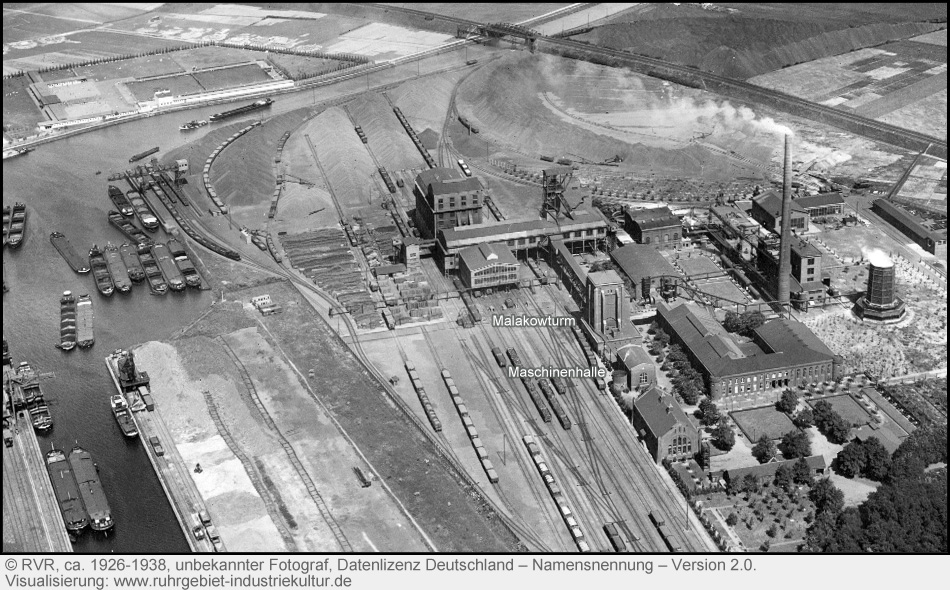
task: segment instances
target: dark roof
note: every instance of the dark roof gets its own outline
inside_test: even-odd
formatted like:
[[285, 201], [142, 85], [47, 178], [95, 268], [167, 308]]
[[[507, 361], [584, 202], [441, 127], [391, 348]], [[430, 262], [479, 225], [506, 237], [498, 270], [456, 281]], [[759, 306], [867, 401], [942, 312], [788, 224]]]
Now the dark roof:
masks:
[[805, 258], [810, 258], [821, 257], [821, 251], [814, 245], [802, 239], [796, 240], [793, 238], [790, 245], [792, 250], [800, 257]]
[[[786, 465], [790, 469], [799, 459], [791, 459], [793, 460], [778, 461], [747, 467], [737, 468], [725, 470], [723, 474], [725, 478], [731, 481], [737, 481], [742, 479], [747, 475], [752, 475], [757, 478], [772, 477], [781, 465]], [[813, 470], [821, 469], [823, 472], [827, 467], [827, 462], [822, 454], [805, 458], [806, 463]]]
[[831, 205], [843, 205], [844, 201], [838, 192], [830, 192], [828, 193], [820, 193], [816, 195], [803, 196], [793, 200], [793, 204], [797, 204], [806, 210], [810, 208], [823, 207]]
[[469, 240], [476, 241], [490, 239], [498, 241], [521, 238], [529, 236], [560, 235], [570, 231], [599, 228], [606, 228], [607, 222], [599, 210], [577, 210], [572, 212], [573, 220], [562, 219], [558, 222], [547, 219], [512, 220], [503, 222], [495, 222], [447, 228], [440, 231], [442, 241], [449, 247], [458, 247], [454, 242]]
[[755, 342], [766, 349], [744, 343], [740, 347], [731, 335], [727, 334], [714, 318], [694, 304], [683, 304], [672, 308], [661, 301], [658, 311], [711, 376], [719, 377], [780, 369], [801, 364], [829, 361], [835, 356], [804, 324], [784, 319], [774, 319], [757, 328]]
[[417, 176], [416, 181], [417, 185], [425, 189], [431, 184], [441, 182], [455, 178], [464, 178], [461, 172], [454, 168], [437, 167], [420, 172]]
[[512, 264], [517, 265], [518, 261], [511, 252], [505, 245], [487, 243], [461, 250], [459, 254], [466, 266], [471, 271], [478, 270], [496, 264]]
[[889, 454], [893, 454], [902, 442], [901, 438], [891, 431], [881, 427], [873, 422], [863, 426], [854, 433], [854, 438], [862, 442], [866, 442], [870, 438], [877, 438], [882, 445], [888, 452]]
[[[777, 218], [781, 217], [782, 203], [782, 198], [776, 191], [768, 191], [753, 198], [753, 203], [757, 205], [773, 217]], [[799, 212], [804, 213], [805, 211], [794, 199], [791, 206], [793, 212]]]
[[681, 218], [673, 214], [669, 208], [664, 206], [650, 209], [626, 209], [626, 216], [642, 230], [679, 226], [682, 224]]
[[373, 271], [377, 277], [384, 276], [388, 276], [394, 274], [401, 273], [406, 271], [406, 266], [403, 264], [394, 264], [392, 265], [385, 265], [379, 266], [374, 268]]
[[925, 226], [922, 219], [900, 207], [884, 199], [877, 199], [871, 204], [894, 218], [905, 226], [920, 238], [929, 238], [935, 242], [947, 239], [947, 232], [946, 228], [940, 231], [933, 230]]
[[657, 249], [650, 245], [636, 244], [630, 244], [614, 250], [609, 254], [613, 260], [628, 277], [631, 281], [638, 281], [645, 276], [654, 277], [666, 275], [671, 276], [681, 276], [681, 274]]
[[633, 408], [641, 418], [655, 438], [660, 438], [674, 427], [677, 422], [693, 428], [686, 415], [672, 397], [652, 385], [648, 390], [634, 401]]

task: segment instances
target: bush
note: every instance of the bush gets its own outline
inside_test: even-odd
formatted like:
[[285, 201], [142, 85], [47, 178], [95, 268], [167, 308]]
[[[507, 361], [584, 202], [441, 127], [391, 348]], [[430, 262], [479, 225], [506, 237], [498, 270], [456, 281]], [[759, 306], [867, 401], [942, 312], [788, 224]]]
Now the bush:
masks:
[[726, 524], [730, 526], [734, 526], [738, 523], [738, 518], [734, 512], [732, 512], [727, 516], [726, 520]]

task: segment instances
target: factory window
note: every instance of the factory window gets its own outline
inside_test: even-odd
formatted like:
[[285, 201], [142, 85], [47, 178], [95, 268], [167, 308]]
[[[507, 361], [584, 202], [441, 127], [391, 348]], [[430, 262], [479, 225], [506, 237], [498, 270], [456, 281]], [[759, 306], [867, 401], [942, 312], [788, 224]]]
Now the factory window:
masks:
[[523, 238], [521, 238], [517, 240], [518, 245], [524, 245], [525, 243], [525, 239]]
[[673, 239], [674, 241], [678, 241], [679, 239], [679, 235], [678, 233], [674, 233], [673, 235]]
[[461, 204], [462, 206], [466, 206], [467, 199], [465, 195], [461, 196]]
[[811, 276], [815, 274], [815, 269], [813, 268], [808, 268], [807, 271], [807, 275]]
[[810, 266], [815, 264], [815, 260], [814, 258], [810, 258], [809, 260], [808, 258], [808, 265], [810, 265]]
[[649, 244], [651, 243], [651, 239], [649, 236], [645, 236], [644, 239], [644, 244]]
[[450, 197], [449, 207], [455, 207], [455, 199], [454, 197]]
[[669, 235], [668, 233], [664, 233], [663, 236], [662, 241], [664, 242], [668, 242], [669, 240]]
[[593, 235], [593, 231], [592, 229], [588, 229], [587, 231], [586, 229], [586, 236], [591, 236]]
[[648, 383], [649, 379], [648, 375], [646, 372], [642, 372], [639, 377], [639, 382], [640, 384], [644, 384]]

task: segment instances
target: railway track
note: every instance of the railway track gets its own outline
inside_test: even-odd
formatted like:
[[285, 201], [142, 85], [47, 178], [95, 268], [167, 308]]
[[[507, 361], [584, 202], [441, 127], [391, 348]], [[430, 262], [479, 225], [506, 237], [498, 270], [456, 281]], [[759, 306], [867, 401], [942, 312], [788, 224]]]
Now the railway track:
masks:
[[256, 389], [244, 365], [224, 338], [220, 336], [218, 338], [228, 356], [238, 369], [245, 387], [265, 423], [277, 437], [280, 444], [323, 518], [331, 532], [343, 551], [352, 553], [354, 550], [299, 458], [295, 449], [276, 425], [261, 401]]

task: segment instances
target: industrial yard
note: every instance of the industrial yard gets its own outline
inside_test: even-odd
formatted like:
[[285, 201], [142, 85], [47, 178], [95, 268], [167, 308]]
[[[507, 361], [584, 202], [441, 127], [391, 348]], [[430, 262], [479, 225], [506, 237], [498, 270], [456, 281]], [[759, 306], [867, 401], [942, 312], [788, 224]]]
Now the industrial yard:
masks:
[[[919, 453], [946, 423], [946, 8], [915, 6], [910, 19], [887, 7], [796, 17], [772, 5], [548, 5], [120, 5], [113, 8], [48, 5], [4, 10], [4, 159], [25, 155], [8, 165], [52, 164], [47, 150], [78, 147], [86, 137], [119, 141], [125, 128], [144, 129], [83, 173], [82, 196], [93, 182], [126, 183], [164, 232], [186, 243], [206, 298], [167, 294], [192, 306], [162, 332], [103, 329], [96, 371], [107, 348], [133, 351], [142, 384], [107, 370], [136, 413], [147, 475], [157, 479], [191, 551], [295, 553], [677, 553], [834, 551], [829, 535], [901, 477], [913, 478], [917, 463], [871, 472], [872, 453]], [[60, 547], [62, 540], [8, 515], [6, 495], [24, 495], [26, 477], [8, 486], [5, 460], [5, 548]], [[5, 189], [5, 269], [17, 265], [25, 230]], [[17, 470], [44, 472], [31, 440], [16, 439]], [[101, 288], [96, 310], [112, 320], [132, 308]], [[9, 415], [22, 388], [5, 384], [5, 426], [28, 422]], [[29, 206], [30, 232], [46, 232], [52, 213]], [[927, 472], [945, 478], [945, 453], [920, 459]], [[153, 230], [136, 210], [127, 223], [150, 242]], [[60, 521], [44, 497], [41, 523]], [[179, 267], [171, 260], [155, 272], [169, 279]], [[862, 539], [861, 551], [893, 551]]]

